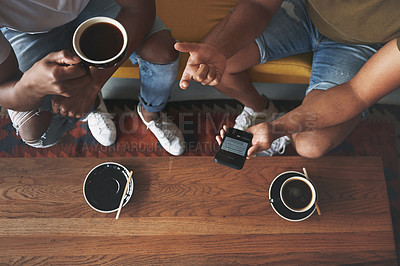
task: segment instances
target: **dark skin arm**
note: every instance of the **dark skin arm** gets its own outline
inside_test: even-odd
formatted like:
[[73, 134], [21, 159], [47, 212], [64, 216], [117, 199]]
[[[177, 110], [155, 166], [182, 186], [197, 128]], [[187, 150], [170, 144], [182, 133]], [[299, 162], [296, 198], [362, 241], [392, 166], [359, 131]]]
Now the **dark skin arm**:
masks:
[[[316, 129], [326, 128], [340, 124], [349, 120], [359, 115], [363, 111], [375, 103], [384, 96], [400, 87], [400, 52], [395, 40], [392, 40], [379, 50], [361, 69], [349, 82], [342, 84], [320, 93], [311, 100], [305, 102], [297, 108], [288, 113], [279, 119], [270, 123], [262, 123], [248, 129], [249, 132], [253, 133], [253, 146], [249, 149], [248, 156], [252, 156], [261, 151], [268, 149], [274, 139], [284, 136]], [[309, 116], [312, 116], [312, 127], [308, 127]]]
[[64, 51], [56, 53], [52, 53], [36, 63], [28, 71], [23, 74], [19, 70], [17, 61], [14, 53], [11, 48], [11, 51], [4, 62], [0, 64], [0, 105], [13, 110], [22, 111], [32, 110], [40, 106], [45, 95], [50, 94], [55, 94], [67, 96], [72, 88], [84, 86], [90, 83], [91, 79], [84, 69], [76, 64], [80, 62], [79, 58], [74, 57], [71, 53]]
[[116, 2], [121, 6], [121, 10], [116, 18], [125, 28], [127, 32], [129, 41], [126, 55], [121, 62], [117, 65], [106, 69], [90, 68], [90, 74], [94, 81], [87, 87], [81, 90], [74, 90], [69, 97], [53, 97], [53, 110], [55, 113], [59, 112], [63, 115], [80, 118], [86, 114], [94, 103], [98, 93], [106, 82], [118, 68], [122, 64], [126, 61], [129, 57], [138, 47], [144, 39], [154, 23], [155, 15], [155, 0], [117, 0]]
[[282, 0], [243, 0], [238, 3], [233, 12], [213, 28], [203, 39], [200, 43], [179, 43], [175, 44], [175, 48], [179, 51], [184, 52], [189, 52], [190, 56], [180, 82], [180, 87], [185, 90], [189, 85], [190, 80], [194, 80], [200, 82], [204, 85], [209, 85], [213, 86], [217, 85], [220, 81], [225, 69], [226, 60], [250, 43], [263, 32], [268, 25], [271, 19], [282, 3]]

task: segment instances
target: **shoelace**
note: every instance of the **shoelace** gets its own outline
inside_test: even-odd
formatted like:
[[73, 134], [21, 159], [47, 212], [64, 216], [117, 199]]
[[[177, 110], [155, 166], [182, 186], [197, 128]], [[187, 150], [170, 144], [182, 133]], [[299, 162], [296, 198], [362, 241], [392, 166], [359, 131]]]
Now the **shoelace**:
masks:
[[170, 140], [174, 137], [174, 135], [171, 131], [167, 129], [168, 130], [163, 130], [161, 129], [163, 125], [162, 126], [162, 121], [160, 117], [157, 121], [152, 121], [148, 124], [147, 128], [148, 130], [151, 125], [154, 125], [156, 130], [157, 130], [157, 135], [161, 135], [162, 137], [167, 139]]
[[277, 153], [282, 154], [285, 152], [285, 149], [287, 145], [289, 142], [285, 137], [283, 137], [276, 140], [277, 141], [272, 142], [270, 149], [277, 152]]
[[[113, 115], [109, 113], [94, 112], [90, 114], [99, 122], [100, 121], [99, 125], [106, 125], [104, 126], [108, 129], [110, 129], [109, 123], [108, 123], [107, 119], [112, 119], [113, 117]], [[100, 131], [102, 127], [103, 129], [103, 126], [101, 126], [100, 129]]]
[[249, 124], [251, 121], [251, 114], [249, 113], [245, 110], [243, 110], [241, 114], [237, 117], [235, 122], [237, 122], [235, 123], [241, 126]]

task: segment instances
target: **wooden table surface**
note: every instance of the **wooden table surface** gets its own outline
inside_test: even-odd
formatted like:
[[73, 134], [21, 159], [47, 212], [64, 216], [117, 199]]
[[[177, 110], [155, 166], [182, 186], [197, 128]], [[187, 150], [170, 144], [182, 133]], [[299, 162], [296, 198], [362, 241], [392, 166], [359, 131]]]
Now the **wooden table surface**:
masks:
[[[100, 264], [147, 264], [246, 264], [287, 263], [304, 264], [309, 262], [322, 263], [369, 263], [396, 264], [396, 259], [393, 232], [385, 181], [380, 157], [327, 157], [316, 160], [309, 160], [299, 157], [287, 157], [255, 158], [247, 161], [243, 170], [237, 171], [214, 163], [212, 157], [150, 157], [144, 158], [0, 158], [0, 264]], [[105, 214], [96, 212], [86, 204], [82, 191], [83, 181], [89, 170], [98, 164], [107, 161], [119, 162], [134, 171], [135, 193], [129, 202], [122, 210], [119, 220], [115, 220], [115, 213]], [[268, 202], [268, 189], [271, 182], [279, 173], [290, 170], [301, 171], [302, 167], [306, 167], [319, 192], [321, 217], [315, 213], [305, 221], [289, 222], [278, 216]]]

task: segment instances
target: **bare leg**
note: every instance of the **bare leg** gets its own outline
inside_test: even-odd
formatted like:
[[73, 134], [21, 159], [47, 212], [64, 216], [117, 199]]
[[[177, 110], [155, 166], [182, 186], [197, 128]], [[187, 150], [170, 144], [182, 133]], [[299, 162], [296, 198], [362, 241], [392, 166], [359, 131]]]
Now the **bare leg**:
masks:
[[[348, 136], [357, 125], [360, 120], [360, 116], [339, 125], [327, 128], [326, 128], [304, 132], [292, 135], [292, 140], [298, 154], [304, 157], [311, 158], [318, 158], [324, 155], [328, 152], [342, 143], [344, 139]], [[304, 101], [310, 100], [314, 96], [325, 91], [320, 90], [313, 90], [305, 97]]]
[[161, 30], [147, 38], [138, 50], [138, 54], [144, 59], [150, 62], [160, 64], [166, 64], [170, 63], [178, 58], [179, 53], [174, 48], [175, 41], [168, 30]]
[[39, 140], [44, 133], [45, 133], [49, 126], [52, 118], [52, 116], [51, 112], [46, 111], [42, 111], [37, 114], [32, 116], [27, 120], [26, 119], [22, 119], [17, 126], [19, 126], [18, 131], [22, 139], [27, 142], [33, 142]]

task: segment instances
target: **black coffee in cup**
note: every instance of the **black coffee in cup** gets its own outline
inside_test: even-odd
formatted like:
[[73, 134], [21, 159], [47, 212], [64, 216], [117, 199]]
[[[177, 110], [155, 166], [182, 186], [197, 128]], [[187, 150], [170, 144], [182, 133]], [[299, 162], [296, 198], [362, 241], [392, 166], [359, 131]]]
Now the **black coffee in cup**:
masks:
[[89, 66], [93, 66], [101, 69], [117, 65], [124, 57], [127, 49], [128, 41], [128, 35], [123, 25], [116, 20], [108, 17], [93, 17], [80, 24], [75, 31], [73, 36], [72, 43], [74, 51], [81, 59], [83, 64]]
[[306, 208], [310, 203], [312, 199], [312, 191], [309, 185], [305, 182], [301, 180], [297, 179], [287, 181], [282, 188], [282, 199], [287, 206], [292, 209], [296, 210], [300, 210]]
[[122, 49], [124, 40], [121, 31], [114, 25], [110, 23], [104, 22], [100, 22], [102, 23], [97, 23], [90, 26], [83, 32], [81, 36], [79, 45], [82, 52], [86, 57], [92, 60], [99, 61], [107, 60], [116, 56]]

